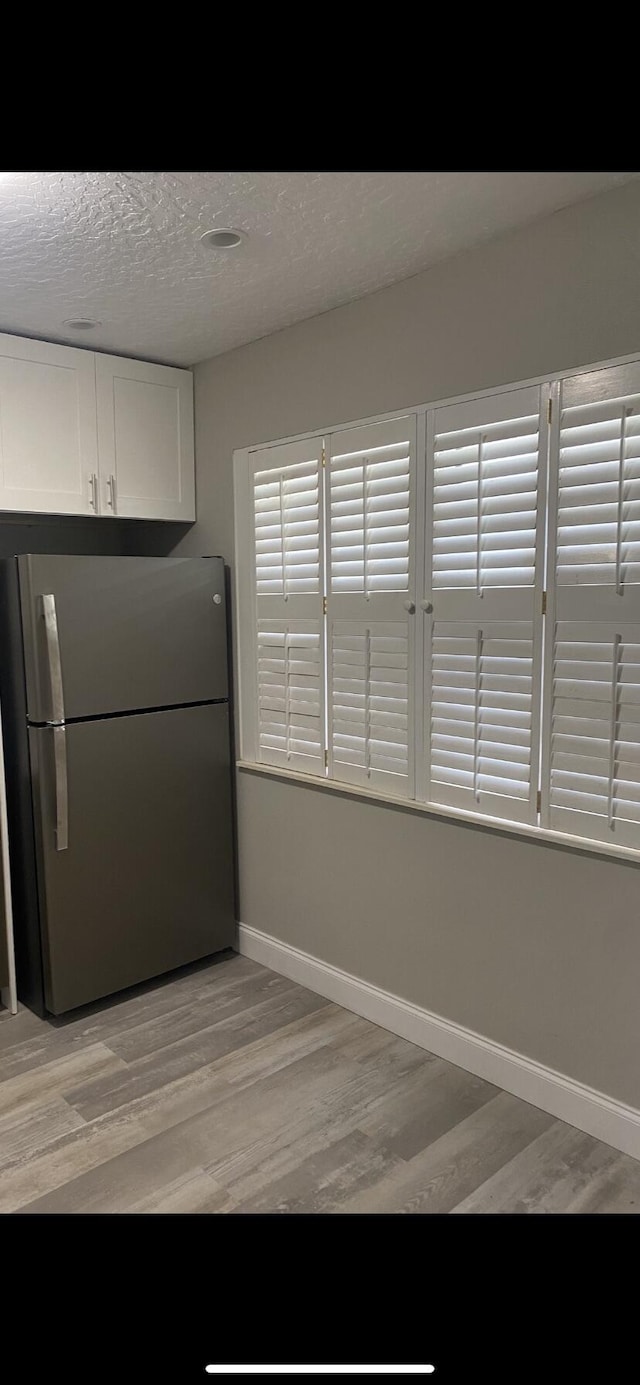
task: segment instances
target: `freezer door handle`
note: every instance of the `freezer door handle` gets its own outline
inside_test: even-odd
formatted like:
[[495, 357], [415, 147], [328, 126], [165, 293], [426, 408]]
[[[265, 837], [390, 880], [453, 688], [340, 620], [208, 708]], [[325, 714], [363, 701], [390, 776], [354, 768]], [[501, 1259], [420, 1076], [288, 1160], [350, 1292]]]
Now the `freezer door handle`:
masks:
[[45, 624], [47, 655], [50, 683], [52, 716], [51, 720], [55, 723], [64, 722], [65, 715], [60, 651], [55, 598], [55, 594], [42, 594], [41, 600]]
[[56, 851], [60, 852], [68, 848], [68, 788], [66, 738], [66, 730], [64, 726], [54, 726], [53, 730], [54, 746], [56, 825], [55, 832]]

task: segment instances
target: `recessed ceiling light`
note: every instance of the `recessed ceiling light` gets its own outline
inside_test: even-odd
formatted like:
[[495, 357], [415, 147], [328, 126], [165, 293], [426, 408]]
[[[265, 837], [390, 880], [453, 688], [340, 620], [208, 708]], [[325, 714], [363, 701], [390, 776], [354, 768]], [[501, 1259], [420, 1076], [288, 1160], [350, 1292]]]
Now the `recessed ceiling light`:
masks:
[[241, 245], [246, 238], [246, 233], [233, 228], [215, 228], [204, 233], [200, 238], [202, 243], [214, 249], [223, 249], [228, 250], [236, 248]]
[[64, 320], [63, 325], [71, 330], [86, 331], [94, 329], [102, 325], [100, 321], [95, 319], [78, 317]]

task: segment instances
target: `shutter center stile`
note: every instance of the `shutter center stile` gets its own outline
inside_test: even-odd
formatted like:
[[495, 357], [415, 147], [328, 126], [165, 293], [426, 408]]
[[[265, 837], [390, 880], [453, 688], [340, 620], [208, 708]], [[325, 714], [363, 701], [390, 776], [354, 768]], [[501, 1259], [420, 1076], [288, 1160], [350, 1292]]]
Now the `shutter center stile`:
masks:
[[367, 778], [371, 778], [371, 628], [367, 626], [365, 632], [365, 763]]
[[369, 601], [368, 560], [368, 529], [369, 525], [368, 510], [368, 486], [369, 482], [368, 471], [368, 457], [363, 457], [363, 528], [362, 532], [363, 546], [363, 589], [365, 600]]
[[285, 628], [284, 641], [284, 668], [285, 690], [285, 724], [286, 746], [286, 756], [288, 762], [291, 758], [291, 704], [290, 681], [290, 661], [291, 655], [290, 634], [287, 628]]
[[616, 528], [616, 558], [615, 583], [618, 594], [622, 595], [624, 586], [622, 568], [622, 539], [624, 508], [625, 476], [626, 434], [627, 417], [632, 412], [632, 408], [623, 408], [621, 417], [619, 463], [617, 519]]
[[286, 523], [284, 492], [284, 475], [282, 472], [279, 477], [279, 491], [280, 523], [282, 554], [282, 568], [283, 598], [286, 603], [288, 599], [287, 582], [288, 578], [287, 569], [287, 546]]
[[609, 764], [607, 806], [607, 819], [609, 828], [613, 830], [615, 823], [615, 795], [616, 761], [619, 711], [620, 640], [620, 634], [616, 632], [614, 636], [612, 656], [611, 705], [611, 713], [609, 747]]
[[476, 545], [476, 591], [478, 596], [482, 595], [481, 549], [482, 537], [482, 494], [483, 472], [483, 451], [485, 439], [481, 433], [478, 440], [478, 452], [477, 465], [478, 473], [477, 496], [477, 522]]
[[475, 677], [474, 727], [473, 795], [478, 802], [480, 798], [478, 783], [479, 767], [480, 717], [481, 681], [482, 657], [483, 645], [483, 631], [479, 627], [476, 638]]

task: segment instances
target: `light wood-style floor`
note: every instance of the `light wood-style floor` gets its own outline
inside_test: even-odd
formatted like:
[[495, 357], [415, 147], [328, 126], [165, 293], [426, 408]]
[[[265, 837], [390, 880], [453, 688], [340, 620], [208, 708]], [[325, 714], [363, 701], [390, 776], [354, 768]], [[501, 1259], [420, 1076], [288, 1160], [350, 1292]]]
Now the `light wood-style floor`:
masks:
[[25, 1012], [0, 1018], [0, 1212], [269, 1212], [293, 1213], [420, 1212], [639, 1212], [640, 1163], [245, 958], [227, 953], [222, 960], [200, 965], [52, 1024]]

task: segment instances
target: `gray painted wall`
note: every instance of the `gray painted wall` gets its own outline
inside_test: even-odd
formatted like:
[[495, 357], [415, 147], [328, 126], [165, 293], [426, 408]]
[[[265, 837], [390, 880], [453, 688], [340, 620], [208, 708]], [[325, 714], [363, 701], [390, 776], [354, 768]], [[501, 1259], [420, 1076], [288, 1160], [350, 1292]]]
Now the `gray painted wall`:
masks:
[[[580, 853], [241, 771], [238, 788], [241, 920], [640, 1108], [640, 1065], [637, 1060], [637, 979], [640, 969], [640, 867]], [[517, 380], [640, 350], [640, 184], [634, 184], [571, 208], [388, 289], [195, 367], [198, 522], [178, 545], [180, 553], [216, 552], [233, 561], [232, 449], [452, 395]]]

